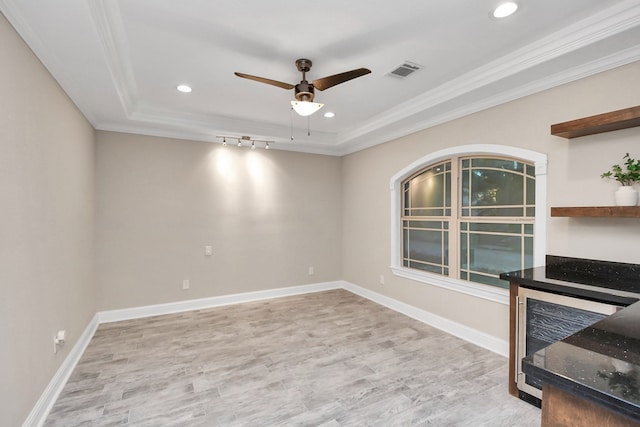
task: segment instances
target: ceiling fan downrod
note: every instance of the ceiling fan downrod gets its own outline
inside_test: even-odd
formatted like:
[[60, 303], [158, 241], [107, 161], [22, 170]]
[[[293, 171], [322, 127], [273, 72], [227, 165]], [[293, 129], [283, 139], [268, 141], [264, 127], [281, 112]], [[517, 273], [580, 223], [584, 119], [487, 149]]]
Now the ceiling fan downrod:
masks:
[[314, 98], [314, 86], [308, 83], [306, 79], [306, 72], [310, 71], [312, 65], [312, 61], [305, 59], [297, 59], [296, 62], [296, 66], [298, 70], [302, 73], [302, 79], [300, 83], [295, 86], [295, 92], [294, 96], [298, 101], [307, 102], [313, 102]]

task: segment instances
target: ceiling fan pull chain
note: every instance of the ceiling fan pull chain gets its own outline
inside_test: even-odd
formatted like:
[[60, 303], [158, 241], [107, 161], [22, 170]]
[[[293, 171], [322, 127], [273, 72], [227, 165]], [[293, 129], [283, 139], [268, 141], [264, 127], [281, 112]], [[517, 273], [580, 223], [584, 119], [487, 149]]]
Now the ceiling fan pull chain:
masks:
[[307, 135], [310, 136], [310, 116], [307, 116]]
[[295, 140], [294, 139], [293, 130], [293, 126], [294, 112], [293, 108], [290, 109], [291, 113], [291, 141]]

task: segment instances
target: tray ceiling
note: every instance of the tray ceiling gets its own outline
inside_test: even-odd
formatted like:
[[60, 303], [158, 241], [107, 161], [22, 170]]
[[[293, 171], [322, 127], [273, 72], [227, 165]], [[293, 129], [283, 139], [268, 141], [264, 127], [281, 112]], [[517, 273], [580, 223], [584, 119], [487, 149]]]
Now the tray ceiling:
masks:
[[[521, 0], [518, 12], [502, 21], [490, 17], [490, 10], [499, 3], [493, 0], [387, 1], [342, 1], [304, 2], [289, 0], [258, 1], [152, 0], [71, 0], [51, 2], [36, 0], [0, 0], [0, 9], [96, 129], [219, 142], [217, 135], [244, 135], [275, 142], [272, 148], [337, 155], [343, 155], [499, 104], [640, 59], [640, 0]], [[314, 61], [308, 80], [366, 66], [373, 73], [315, 94], [316, 100], [326, 106], [308, 119], [293, 114], [289, 106], [294, 92], [236, 77], [235, 71], [296, 84], [301, 77], [293, 62], [300, 57]], [[423, 67], [403, 79], [388, 74], [407, 61]], [[187, 84], [194, 89], [189, 95], [176, 90], [178, 84]], [[333, 119], [322, 117], [327, 110], [336, 113]]]

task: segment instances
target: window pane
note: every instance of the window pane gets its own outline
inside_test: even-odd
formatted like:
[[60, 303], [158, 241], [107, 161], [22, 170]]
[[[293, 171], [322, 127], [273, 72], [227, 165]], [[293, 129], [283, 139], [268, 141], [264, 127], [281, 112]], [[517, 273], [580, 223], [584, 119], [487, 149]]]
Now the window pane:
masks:
[[469, 270], [468, 249], [468, 233], [462, 232], [460, 235], [460, 266], [461, 270]]
[[443, 259], [442, 264], [445, 266], [449, 265], [449, 236], [447, 231], [443, 231]]
[[443, 226], [443, 221], [415, 221], [405, 221], [405, 226], [414, 229], [422, 229], [441, 230]]
[[444, 216], [446, 211], [442, 208], [425, 208], [423, 209], [417, 208], [412, 210], [410, 210], [412, 211], [405, 216]]
[[403, 257], [405, 265], [422, 270], [443, 274], [448, 263], [448, 221], [403, 221], [403, 236], [405, 240], [403, 251]]
[[471, 168], [491, 168], [502, 169], [508, 171], [524, 172], [524, 163], [512, 160], [503, 159], [485, 158], [475, 158], [471, 160]]
[[524, 176], [513, 174], [509, 172], [490, 170], [475, 169], [471, 175], [471, 187], [469, 191], [470, 199], [470, 203], [474, 206], [503, 205], [522, 205], [524, 201], [523, 195], [524, 185]]
[[525, 237], [524, 240], [525, 245], [524, 258], [524, 265], [521, 267], [524, 269], [533, 267], [533, 251], [534, 253], [533, 244], [533, 236], [529, 236], [531, 237]]
[[470, 209], [462, 209], [462, 216], [481, 217], [509, 217], [513, 216], [520, 217], [524, 216], [524, 213], [530, 211], [522, 207], [503, 207], [481, 206], [477, 206]]
[[404, 183], [404, 198], [405, 216], [443, 216], [447, 213], [444, 208], [449, 208], [451, 205], [451, 170], [450, 162], [439, 164], [425, 170]]
[[431, 262], [432, 263], [441, 264], [443, 259], [443, 255], [442, 251], [443, 247], [443, 233], [436, 231], [412, 230], [410, 233], [411, 238], [410, 253], [410, 258], [415, 260]]
[[469, 227], [470, 231], [488, 232], [499, 233], [503, 233], [520, 234], [522, 230], [522, 225], [520, 224], [489, 223], [477, 223], [473, 222], [469, 223]]
[[522, 268], [521, 258], [522, 250], [522, 240], [520, 236], [495, 235], [476, 234], [468, 233], [469, 258], [469, 270], [497, 275], [503, 272], [518, 270]]
[[487, 276], [476, 274], [471, 273], [468, 280], [475, 282], [482, 283], [499, 287], [507, 289], [509, 288], [509, 283], [498, 278], [493, 276]]
[[531, 178], [527, 178], [526, 182], [527, 188], [526, 193], [526, 204], [529, 205], [534, 205], [535, 203], [535, 180]]
[[[534, 205], [535, 189], [534, 178], [526, 178], [525, 172], [528, 165], [518, 161], [502, 159], [482, 158], [475, 158], [470, 160], [466, 159], [461, 162], [461, 202], [462, 208], [461, 212], [463, 216], [526, 216], [525, 202]], [[525, 178], [528, 182], [525, 187]]]
[[422, 263], [414, 261], [411, 261], [409, 264], [410, 268], [413, 268], [425, 271], [439, 274], [443, 274], [443, 267], [439, 266]]
[[403, 258], [406, 259], [409, 257], [409, 233], [407, 227], [403, 228]]
[[[462, 172], [461, 181], [461, 205], [463, 208], [471, 205], [470, 200], [470, 181], [471, 179], [470, 170], [464, 170], [463, 168]], [[468, 208], [467, 211], [468, 213]]]
[[444, 206], [444, 175], [440, 174], [435, 175], [431, 174], [422, 174], [412, 180], [410, 197], [411, 199], [411, 205], [414, 207], [440, 207]]

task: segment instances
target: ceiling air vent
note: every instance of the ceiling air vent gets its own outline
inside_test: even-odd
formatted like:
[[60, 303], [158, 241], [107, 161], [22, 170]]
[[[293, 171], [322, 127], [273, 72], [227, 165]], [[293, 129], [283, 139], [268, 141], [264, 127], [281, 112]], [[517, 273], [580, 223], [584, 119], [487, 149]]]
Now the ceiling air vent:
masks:
[[406, 61], [388, 74], [395, 77], [404, 78], [408, 76], [423, 67], [419, 65], [408, 61]]

